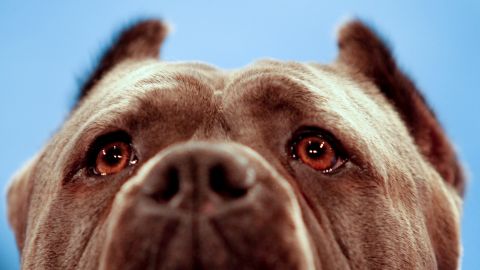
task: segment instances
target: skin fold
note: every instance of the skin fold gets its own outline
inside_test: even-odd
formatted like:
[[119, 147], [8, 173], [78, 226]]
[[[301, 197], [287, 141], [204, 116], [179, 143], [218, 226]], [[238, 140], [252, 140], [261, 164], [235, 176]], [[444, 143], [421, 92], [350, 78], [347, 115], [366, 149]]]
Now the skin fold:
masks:
[[[158, 60], [160, 47], [167, 33], [165, 26], [157, 20], [146, 20], [126, 28], [106, 51], [81, 89], [78, 102], [63, 125], [42, 150], [14, 177], [8, 192], [8, 214], [21, 254], [22, 269], [458, 269], [460, 252], [459, 222], [464, 185], [463, 175], [452, 146], [428, 105], [413, 84], [397, 66], [390, 52], [379, 37], [360, 21], [349, 22], [340, 29], [338, 36], [339, 53], [336, 61], [328, 65], [262, 60], [237, 70], [225, 71], [203, 63], [187, 62], [166, 62]], [[288, 148], [297, 131], [306, 127], [319, 129], [334, 137], [346, 154], [346, 163], [331, 173], [322, 173], [293, 158]], [[103, 177], [89, 173], [88, 153], [97, 139], [113, 132], [126, 134], [137, 158], [121, 172]]]

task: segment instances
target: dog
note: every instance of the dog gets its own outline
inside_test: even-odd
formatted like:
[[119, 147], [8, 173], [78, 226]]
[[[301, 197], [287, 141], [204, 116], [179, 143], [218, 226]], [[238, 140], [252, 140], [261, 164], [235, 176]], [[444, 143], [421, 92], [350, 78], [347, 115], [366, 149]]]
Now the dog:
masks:
[[159, 20], [143, 20], [125, 28], [114, 40], [81, 88], [78, 101], [63, 125], [50, 141], [14, 178], [8, 190], [8, 215], [21, 255], [22, 269], [458, 269], [461, 250], [459, 226], [465, 181], [455, 151], [431, 109], [410, 79], [400, 70], [387, 46], [378, 35], [359, 19], [347, 22], [338, 31], [338, 58], [328, 65], [262, 60], [238, 70], [224, 71], [203, 63], [159, 61], [160, 47], [167, 34], [167, 27]]

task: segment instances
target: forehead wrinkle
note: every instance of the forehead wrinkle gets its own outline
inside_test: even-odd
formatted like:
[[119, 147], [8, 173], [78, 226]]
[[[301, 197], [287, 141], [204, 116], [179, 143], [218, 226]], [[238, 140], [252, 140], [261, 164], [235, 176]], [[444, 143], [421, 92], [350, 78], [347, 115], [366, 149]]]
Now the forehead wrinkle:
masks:
[[93, 93], [97, 96], [95, 100], [102, 100], [108, 95], [117, 95], [124, 94], [123, 92], [129, 91], [135, 83], [143, 78], [151, 76], [157, 70], [158, 66], [158, 62], [149, 60], [150, 61], [142, 61], [138, 63], [127, 61], [120, 65], [107, 75], [105, 79], [100, 82], [98, 89]]
[[[364, 89], [365, 86], [332, 70], [315, 70], [326, 86], [326, 91], [330, 98], [323, 106], [329, 111], [323, 118], [331, 125], [335, 135], [339, 135], [344, 141], [348, 141], [351, 146], [358, 151], [358, 155], [363, 157], [369, 166], [375, 166], [375, 171], [382, 176], [381, 179], [386, 179], [392, 165], [387, 162], [392, 157], [399, 155], [398, 145], [390, 140], [386, 140], [383, 138], [396, 138], [400, 136], [404, 141], [408, 141], [408, 132], [394, 112], [392, 108], [385, 107], [370, 96]], [[405, 164], [395, 164], [395, 166], [401, 167]], [[414, 142], [406, 142], [411, 146]]]
[[142, 87], [152, 85], [162, 84], [166, 82], [175, 82], [176, 84], [184, 82], [189, 84], [193, 84], [213, 86], [217, 89], [223, 88], [224, 81], [224, 76], [222, 72], [212, 67], [201, 64], [193, 63], [185, 63], [181, 62], [179, 63], [169, 63], [158, 67], [158, 72], [151, 74], [135, 83], [135, 86], [140, 86]]
[[189, 78], [186, 80], [201, 82], [205, 84], [213, 85], [217, 88], [223, 88], [224, 74], [213, 67], [198, 63], [180, 62], [162, 62], [147, 60], [145, 61], [135, 62], [127, 61], [120, 65], [107, 75], [105, 79], [100, 82], [93, 94], [97, 96], [95, 100], [101, 100], [115, 96], [122, 96], [131, 92], [147, 92], [151, 90], [150, 85], [159, 88], [173, 88], [177, 87], [182, 78]]
[[[137, 113], [141, 111], [148, 113], [142, 107], [148, 106], [160, 107], [162, 101], [172, 103], [167, 100], [177, 99], [184, 102], [170, 104], [187, 108], [187, 103], [204, 103], [209, 102], [214, 91], [210, 84], [219, 74], [216, 70], [203, 67], [199, 72], [192, 69], [199, 65], [190, 68], [189, 63], [174, 63], [165, 64], [154, 61], [142, 61], [140, 62], [127, 62], [121, 64], [104, 78], [78, 108], [73, 113], [78, 117], [70, 117], [71, 121], [66, 122], [64, 130], [72, 134], [76, 140], [85, 135], [87, 139], [91, 137], [90, 134], [97, 134], [118, 128], [127, 128], [129, 123], [125, 116]], [[193, 95], [185, 95], [193, 100], [178, 98], [183, 93], [191, 90]], [[177, 91], [179, 95], [171, 96], [172, 91]], [[158, 97], [166, 93], [166, 99]]]
[[[121, 111], [123, 107], [129, 110], [132, 106], [131, 101], [152, 92], [189, 88], [204, 89], [208, 92], [213, 92], [213, 90], [206, 90], [211, 88], [209, 83], [214, 81], [214, 76], [211, 72], [197, 71], [193, 70], [185, 64], [166, 64], [160, 62], [144, 63], [139, 67], [134, 63], [130, 65], [127, 64], [120, 70], [112, 72], [107, 79], [110, 83], [104, 83], [95, 91], [91, 93], [97, 97], [91, 98], [79, 108], [79, 113], [93, 117], [98, 114], [102, 114], [103, 110], [97, 108], [116, 108]], [[86, 110], [95, 112], [94, 115], [89, 114], [84, 114]], [[120, 73], [121, 78], [118, 78], [118, 73]], [[95, 111], [90, 109], [95, 107]], [[128, 71], [124, 72], [126, 68]]]
[[261, 80], [257, 90], [260, 90], [260, 98], [264, 100], [268, 103], [275, 106], [277, 108], [285, 105], [287, 109], [294, 109], [295, 111], [308, 112], [315, 111], [318, 104], [322, 102], [325, 98], [310, 90], [310, 88], [297, 82], [286, 80], [271, 80]]
[[[100, 110], [90, 116], [78, 129], [76, 133], [80, 135], [80, 136], [85, 135], [87, 140], [92, 139], [98, 134], [108, 132], [125, 126], [125, 121], [124, 117], [125, 111], [123, 110], [124, 104], [116, 104], [104, 110]], [[137, 105], [133, 105], [134, 101], [129, 100], [127, 103], [131, 104], [132, 108], [137, 107]], [[74, 137], [72, 141], [76, 140]]]
[[[75, 130], [72, 134], [74, 137], [72, 141], [76, 141], [80, 136], [86, 136], [87, 139], [100, 133], [116, 128], [123, 127], [125, 124], [123, 115], [127, 112], [138, 108], [138, 97], [142, 95], [142, 92], [147, 92], [160, 87], [158, 83], [153, 87], [144, 87], [135, 83], [142, 80], [141, 78], [149, 77], [151, 73], [158, 69], [156, 62], [148, 61], [138, 63], [123, 63], [114, 71], [107, 76], [92, 92], [91, 96], [87, 96], [85, 102], [73, 113], [80, 116], [69, 118], [76, 121], [67, 121], [65, 126], [66, 130]], [[173, 80], [168, 81], [166, 79], [163, 83], [163, 88], [175, 88], [177, 82]]]
[[280, 72], [274, 69], [254, 69], [238, 75], [226, 86], [226, 99], [235, 101], [242, 100], [246, 100], [252, 104], [261, 103], [263, 107], [267, 106], [277, 109], [292, 109], [299, 112], [311, 111], [315, 111], [320, 103], [328, 97], [319, 94], [319, 91], [312, 91], [312, 88], [318, 88], [309, 80], [305, 79], [306, 73], [299, 78], [294, 74], [290, 74], [284, 71]]
[[269, 59], [258, 61], [243, 69], [237, 70], [230, 72], [230, 78], [226, 88], [232, 88], [229, 86], [240, 84], [246, 80], [250, 80], [259, 76], [268, 75], [276, 75], [283, 76], [288, 78], [297, 80], [301, 82], [311, 81], [313, 75], [308, 68], [304, 65], [300, 63], [294, 62], [283, 62]]

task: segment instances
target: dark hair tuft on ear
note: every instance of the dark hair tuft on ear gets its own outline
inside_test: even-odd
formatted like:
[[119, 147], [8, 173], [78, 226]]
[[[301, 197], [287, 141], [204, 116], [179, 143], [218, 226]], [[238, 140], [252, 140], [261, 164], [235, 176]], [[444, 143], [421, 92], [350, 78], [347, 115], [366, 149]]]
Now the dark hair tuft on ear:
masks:
[[444, 180], [455, 188], [459, 194], [463, 195], [465, 183], [462, 170], [454, 150], [434, 113], [428, 105], [425, 99], [413, 83], [397, 65], [393, 56], [384, 41], [373, 31], [359, 20], [355, 20], [345, 24], [339, 31], [338, 40], [339, 54], [336, 61], [356, 74], [361, 74], [372, 82], [394, 107], [408, 128], [420, 151], [425, 157], [437, 170]]
[[115, 66], [121, 62], [128, 59], [139, 59], [158, 58], [160, 53], [160, 47], [167, 34], [168, 30], [165, 24], [158, 20], [152, 19], [140, 20], [122, 29], [111, 44], [103, 53], [99, 59], [97, 66], [92, 70], [81, 85], [78, 97], [77, 102], [87, 95], [97, 82], [103, 78], [105, 74], [111, 70]]

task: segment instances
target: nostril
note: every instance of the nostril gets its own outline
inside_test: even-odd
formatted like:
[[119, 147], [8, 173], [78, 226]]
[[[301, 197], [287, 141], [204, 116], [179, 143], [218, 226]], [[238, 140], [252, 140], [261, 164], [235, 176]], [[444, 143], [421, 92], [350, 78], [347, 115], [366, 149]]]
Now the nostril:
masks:
[[225, 199], [236, 199], [244, 196], [247, 192], [247, 188], [242, 185], [241, 183], [237, 183], [235, 177], [239, 178], [242, 176], [233, 175], [229, 174], [229, 173], [223, 164], [216, 164], [210, 168], [209, 175], [209, 185], [210, 189]]
[[165, 183], [164, 187], [158, 190], [153, 194], [152, 195], [153, 199], [158, 202], [167, 202], [169, 201], [179, 192], [180, 186], [179, 172], [177, 168], [173, 167], [172, 167], [167, 170], [166, 171], [164, 176], [165, 182]]

